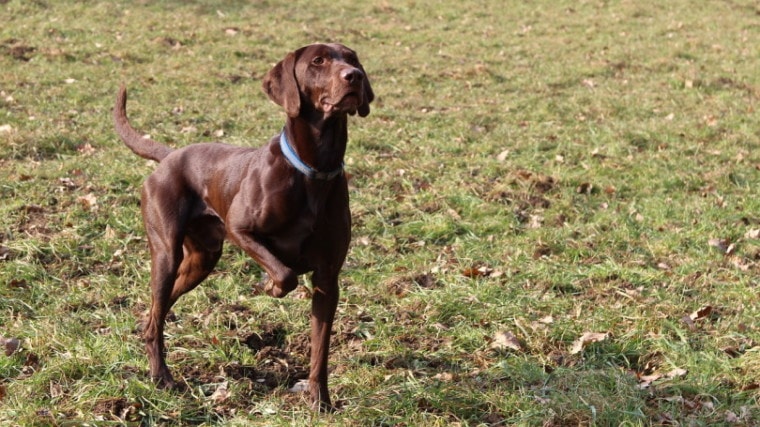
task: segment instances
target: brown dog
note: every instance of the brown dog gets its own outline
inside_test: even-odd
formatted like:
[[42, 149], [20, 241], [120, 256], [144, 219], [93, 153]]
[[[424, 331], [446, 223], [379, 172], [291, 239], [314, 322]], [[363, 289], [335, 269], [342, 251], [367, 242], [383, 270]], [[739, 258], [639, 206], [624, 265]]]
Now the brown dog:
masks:
[[343, 159], [347, 142], [347, 115], [368, 116], [374, 95], [367, 76], [354, 51], [338, 44], [316, 44], [301, 48], [289, 54], [269, 71], [263, 81], [263, 88], [270, 98], [286, 110], [287, 120], [282, 132], [258, 150], [215, 143], [195, 144], [175, 150], [141, 135], [129, 124], [126, 114], [126, 90], [123, 86], [118, 93], [113, 114], [117, 133], [130, 149], [139, 156], [161, 162], [143, 185], [141, 208], [151, 254], [151, 280], [152, 302], [144, 332], [151, 376], [161, 387], [173, 387], [175, 383], [164, 359], [164, 321], [170, 308], [180, 296], [194, 288], [206, 278], [220, 258], [224, 239], [229, 238], [262, 266], [270, 278], [261, 290], [272, 296], [281, 298], [297, 287], [297, 275], [312, 272], [311, 346], [309, 384], [312, 406], [322, 410], [332, 409], [327, 385], [329, 340], [339, 295], [338, 277], [348, 250], [351, 224], [346, 177], [343, 173]]

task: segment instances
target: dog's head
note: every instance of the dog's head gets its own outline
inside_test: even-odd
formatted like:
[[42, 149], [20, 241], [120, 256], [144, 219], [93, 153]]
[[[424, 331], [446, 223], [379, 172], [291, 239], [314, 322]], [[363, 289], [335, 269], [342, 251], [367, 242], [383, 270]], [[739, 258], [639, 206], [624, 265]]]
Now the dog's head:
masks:
[[359, 114], [362, 118], [369, 114], [374, 95], [368, 77], [355, 52], [340, 44], [312, 44], [290, 53], [267, 73], [262, 84], [263, 89], [274, 102], [283, 107], [290, 117], [296, 117], [300, 115], [305, 104], [327, 116], [337, 114]]

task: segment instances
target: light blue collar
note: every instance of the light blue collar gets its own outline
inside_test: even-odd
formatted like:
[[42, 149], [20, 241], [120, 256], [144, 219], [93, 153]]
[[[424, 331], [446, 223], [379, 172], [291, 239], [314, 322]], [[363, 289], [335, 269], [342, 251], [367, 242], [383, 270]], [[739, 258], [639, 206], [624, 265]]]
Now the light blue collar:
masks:
[[302, 160], [300, 158], [287, 140], [285, 129], [283, 129], [280, 135], [280, 147], [283, 154], [290, 164], [308, 178], [320, 180], [330, 180], [343, 173], [344, 167], [343, 163], [338, 169], [328, 172], [321, 172], [316, 170], [307, 164]]

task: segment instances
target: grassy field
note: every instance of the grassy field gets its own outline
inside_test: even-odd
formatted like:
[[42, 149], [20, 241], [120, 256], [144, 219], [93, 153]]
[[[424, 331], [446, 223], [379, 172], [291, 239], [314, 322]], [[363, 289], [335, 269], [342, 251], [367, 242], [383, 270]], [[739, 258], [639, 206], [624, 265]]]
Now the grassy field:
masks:
[[[0, 0], [0, 341], [0, 425], [326, 425], [371, 426], [760, 425], [760, 33], [760, 7], [756, 1], [458, 1], [145, 1], [129, 2]], [[341, 41], [357, 50], [378, 95], [370, 117], [351, 119], [347, 166], [351, 179], [354, 237], [342, 280], [342, 297], [334, 330], [330, 385], [341, 411], [323, 416], [309, 412], [306, 396], [294, 387], [307, 371], [309, 282], [282, 301], [251, 294], [262, 271], [230, 244], [214, 276], [176, 305], [167, 327], [170, 366], [189, 386], [186, 392], [157, 391], [147, 377], [147, 362], [136, 325], [148, 306], [149, 257], [139, 212], [139, 187], [155, 165], [136, 157], [115, 137], [109, 113], [120, 82], [129, 85], [131, 119], [138, 128], [174, 146], [212, 140], [258, 146], [280, 130], [285, 116], [260, 90], [260, 78], [289, 51], [315, 41]]]

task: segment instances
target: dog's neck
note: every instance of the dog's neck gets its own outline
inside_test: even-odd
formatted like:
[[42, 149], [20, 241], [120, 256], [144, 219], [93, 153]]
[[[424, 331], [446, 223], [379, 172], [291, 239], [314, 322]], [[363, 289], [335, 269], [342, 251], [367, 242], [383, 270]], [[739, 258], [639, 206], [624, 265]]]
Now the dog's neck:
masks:
[[322, 172], [327, 172], [337, 170], [342, 167], [347, 141], [347, 117], [345, 113], [316, 120], [309, 120], [302, 117], [288, 117], [284, 131], [291, 146], [301, 160], [315, 170]]

